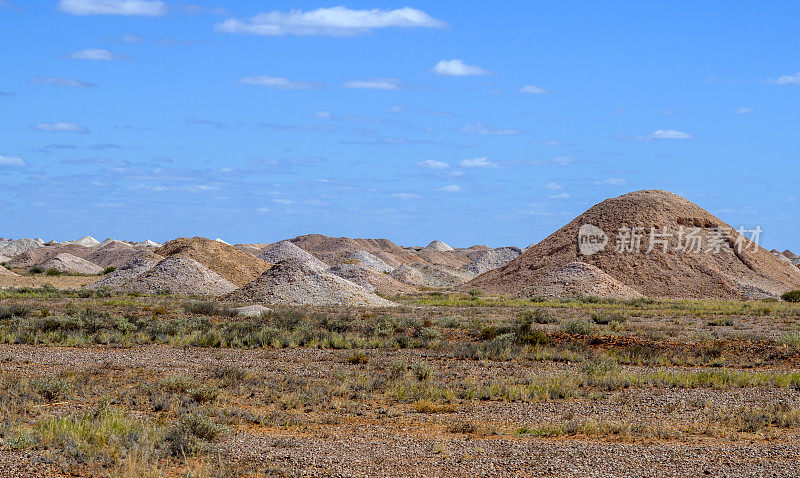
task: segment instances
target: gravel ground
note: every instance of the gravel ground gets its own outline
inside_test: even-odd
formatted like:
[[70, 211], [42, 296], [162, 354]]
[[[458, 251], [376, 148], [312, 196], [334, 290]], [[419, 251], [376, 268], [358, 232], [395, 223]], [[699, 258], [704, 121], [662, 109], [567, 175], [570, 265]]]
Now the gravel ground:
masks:
[[[388, 405], [370, 400], [355, 401], [346, 409], [323, 406], [319, 409], [287, 411], [302, 424], [297, 427], [244, 425], [235, 427], [216, 444], [218, 453], [241, 470], [282, 472], [294, 476], [693, 476], [797, 476], [800, 454], [795, 429], [776, 433], [768, 439], [731, 439], [707, 436], [691, 437], [684, 440], [622, 437], [536, 438], [507, 432], [498, 434], [453, 433], [448, 426], [466, 420], [507, 430], [526, 424], [586, 417], [597, 420], [635, 419], [636, 423], [676, 426], [701, 418], [702, 409], [712, 406], [734, 407], [767, 403], [779, 399], [796, 402], [800, 393], [791, 389], [751, 388], [726, 390], [641, 388], [610, 392], [604, 399], [584, 398], [527, 403], [515, 402], [470, 401], [453, 413], [421, 414], [404, 405]], [[199, 377], [212, 366], [236, 365], [268, 384], [287, 377], [297, 381], [328, 380], [370, 368], [346, 363], [351, 351], [304, 349], [257, 350], [186, 348], [159, 346], [120, 348], [96, 346], [83, 348], [0, 345], [0, 370], [19, 376], [35, 376], [102, 369], [149, 378], [180, 373]], [[429, 363], [444, 381], [469, 377], [486, 379], [577, 370], [575, 365], [556, 363], [525, 364], [448, 359], [425, 350], [369, 351], [371, 369], [382, 369], [392, 362]], [[57, 473], [39, 466], [41, 455], [0, 452], [0, 476], [38, 476]], [[625, 367], [635, 372], [645, 367]]]

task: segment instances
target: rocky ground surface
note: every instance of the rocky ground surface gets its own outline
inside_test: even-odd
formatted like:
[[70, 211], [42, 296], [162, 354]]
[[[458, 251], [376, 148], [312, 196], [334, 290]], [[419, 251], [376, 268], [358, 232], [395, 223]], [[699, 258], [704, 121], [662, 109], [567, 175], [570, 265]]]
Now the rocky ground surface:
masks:
[[[0, 294], [0, 424], [0, 475], [27, 476], [143, 475], [150, 476], [470, 476], [795, 476], [800, 456], [800, 340], [796, 332], [800, 308], [789, 304], [754, 302], [530, 302], [465, 296], [419, 295], [392, 309], [352, 308], [261, 309], [264, 315], [241, 317], [228, 301], [199, 302], [168, 296], [65, 297], [47, 289], [41, 296]], [[104, 449], [98, 440], [86, 445], [65, 423], [109, 409], [122, 410], [128, 419], [158, 427], [148, 459], [130, 463]], [[177, 424], [197, 416], [206, 417], [196, 433], [211, 436], [204, 426], [218, 431], [192, 454], [170, 454], [171, 445], [190, 443]], [[107, 429], [86, 427], [82, 433], [111, 433], [124, 449], [142, 433], [117, 438]], [[66, 428], [52, 436], [56, 422]]]

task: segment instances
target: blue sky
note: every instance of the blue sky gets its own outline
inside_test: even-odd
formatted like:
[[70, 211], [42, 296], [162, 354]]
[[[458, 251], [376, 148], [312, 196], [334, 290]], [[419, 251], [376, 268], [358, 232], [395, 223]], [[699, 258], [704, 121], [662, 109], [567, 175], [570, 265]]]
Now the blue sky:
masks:
[[663, 188], [688, 197], [735, 227], [763, 227], [763, 246], [800, 249], [797, 130], [800, 113], [800, 59], [797, 54], [799, 5], [791, 1], [749, 5], [727, 2], [417, 2], [324, 2], [88, 0], [0, 0], [0, 135], [0, 236], [66, 239], [87, 235], [137, 240], [199, 235], [235, 242], [269, 242], [306, 233], [356, 237], [385, 237], [404, 245], [425, 244], [435, 238], [459, 247], [474, 244], [526, 246], [542, 239], [598, 201], [638, 189]]

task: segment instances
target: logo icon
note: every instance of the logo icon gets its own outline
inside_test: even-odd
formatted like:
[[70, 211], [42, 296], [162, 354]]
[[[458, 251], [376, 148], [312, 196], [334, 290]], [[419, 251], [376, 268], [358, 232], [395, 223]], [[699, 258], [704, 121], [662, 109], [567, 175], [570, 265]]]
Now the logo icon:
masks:
[[589, 256], [605, 249], [605, 248], [608, 243], [608, 235], [601, 229], [595, 225], [585, 224], [580, 227], [578, 234], [578, 247], [581, 254], [585, 256]]

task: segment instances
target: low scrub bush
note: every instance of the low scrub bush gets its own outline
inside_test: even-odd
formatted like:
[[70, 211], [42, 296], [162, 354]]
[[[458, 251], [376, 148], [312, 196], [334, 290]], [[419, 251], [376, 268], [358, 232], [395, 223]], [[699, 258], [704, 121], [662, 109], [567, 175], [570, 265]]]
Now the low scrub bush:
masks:
[[800, 302], [800, 290], [794, 290], [784, 293], [781, 297], [781, 299], [787, 302], [794, 302], [792, 303]]
[[579, 319], [571, 319], [565, 321], [560, 324], [560, 330], [564, 333], [575, 335], [589, 335], [593, 333], [595, 328], [593, 324], [585, 320]]

